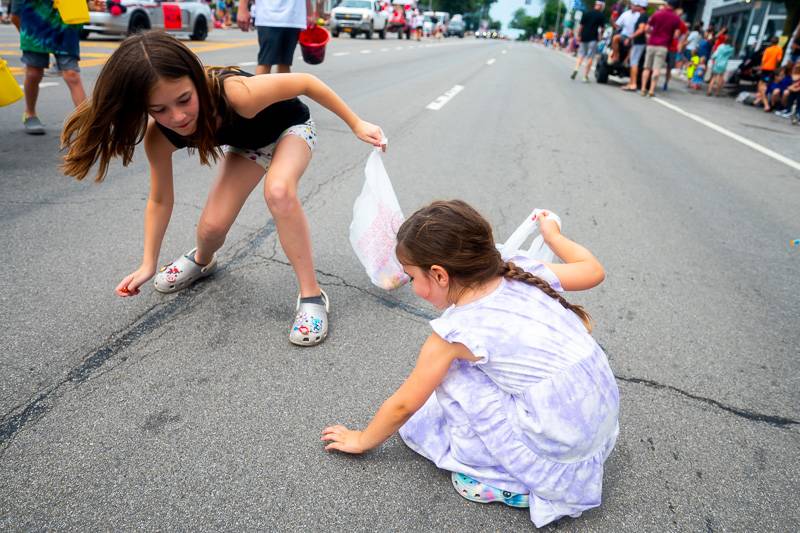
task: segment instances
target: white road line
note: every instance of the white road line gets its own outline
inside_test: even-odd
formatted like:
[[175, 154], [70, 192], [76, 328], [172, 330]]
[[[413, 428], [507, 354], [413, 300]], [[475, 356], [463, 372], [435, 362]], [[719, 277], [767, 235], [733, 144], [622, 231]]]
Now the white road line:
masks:
[[713, 130], [714, 130], [751, 148], [788, 166], [800, 171], [800, 162], [795, 161], [763, 146], [692, 113], [687, 112], [675, 105], [667, 102], [659, 98], [653, 98], [654, 101]]
[[501, 50], [503, 51], [500, 53], [505, 54], [507, 53], [507, 50]]
[[495, 58], [492, 58], [488, 60], [486, 64], [489, 65], [490, 65], [494, 64], [496, 60]]
[[336, 56], [345, 56], [350, 54], [350, 52], [337, 52], [332, 55]]
[[249, 66], [253, 66], [257, 65], [257, 61], [248, 61], [246, 62], [242, 62], [238, 63], [238, 66], [246, 67]]
[[361, 50], [360, 53], [365, 54], [371, 54], [371, 50]]
[[460, 85], [456, 85], [432, 102], [426, 106], [427, 109], [434, 110], [439, 110], [447, 103], [456, 95], [464, 89], [464, 87]]
[[402, 46], [399, 46], [395, 47], [395, 50], [403, 50], [403, 47]]
[[[752, 141], [725, 128], [709, 121], [697, 115], [688, 112], [675, 105], [657, 97], [652, 99], [657, 103], [724, 135], [788, 166], [796, 170], [800, 170], [800, 163]], [[566, 56], [567, 62], [573, 61]], [[547, 50], [542, 47], [541, 50]]]
[[389, 48], [384, 48], [380, 49], [381, 52], [385, 52], [389, 51]]
[[[61, 84], [57, 82], [40, 82], [39, 84], [39, 88], [45, 88], [58, 86]], [[20, 88], [24, 89], [24, 85], [20, 83]]]

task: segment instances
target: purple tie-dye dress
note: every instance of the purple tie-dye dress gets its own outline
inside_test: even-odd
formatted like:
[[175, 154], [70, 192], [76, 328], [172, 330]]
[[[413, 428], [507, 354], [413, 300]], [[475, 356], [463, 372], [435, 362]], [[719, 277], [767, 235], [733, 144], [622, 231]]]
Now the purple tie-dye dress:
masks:
[[[523, 282], [504, 280], [494, 292], [472, 303], [447, 309], [440, 318], [430, 321], [434, 331], [447, 341], [463, 343], [481, 360], [474, 363], [455, 360], [443, 382], [420, 410], [399, 431], [406, 444], [442, 469], [463, 473], [491, 486], [517, 493], [530, 493], [530, 515], [537, 528], [565, 516], [575, 517], [601, 503], [603, 465], [614, 446], [618, 431], [618, 389], [604, 352], [586, 330], [579, 318], [540, 290]], [[557, 290], [562, 290], [557, 277], [545, 265], [519, 256], [512, 261], [546, 281]]]

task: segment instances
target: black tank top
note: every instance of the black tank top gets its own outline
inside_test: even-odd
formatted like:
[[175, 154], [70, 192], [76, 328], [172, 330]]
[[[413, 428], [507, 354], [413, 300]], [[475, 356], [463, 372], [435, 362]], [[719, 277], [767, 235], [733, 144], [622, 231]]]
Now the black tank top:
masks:
[[[283, 131], [294, 125], [301, 124], [310, 119], [309, 108], [297, 98], [277, 102], [267, 107], [252, 118], [246, 118], [241, 116], [228, 106], [224, 96], [220, 95], [220, 100], [218, 104], [219, 114], [222, 118], [222, 123], [215, 133], [216, 144], [255, 150], [276, 142]], [[191, 137], [184, 137], [172, 130], [157, 123], [158, 128], [176, 148], [196, 147]], [[243, 71], [227, 71], [220, 74], [223, 79], [231, 75], [239, 75], [249, 77], [254, 75]]]

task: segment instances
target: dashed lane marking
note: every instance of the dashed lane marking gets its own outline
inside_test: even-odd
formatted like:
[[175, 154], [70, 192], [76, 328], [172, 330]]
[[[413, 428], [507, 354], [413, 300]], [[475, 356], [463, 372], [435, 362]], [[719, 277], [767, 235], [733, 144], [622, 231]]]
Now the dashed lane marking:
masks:
[[464, 87], [460, 85], [455, 85], [455, 86], [440, 96], [435, 100], [426, 106], [427, 109], [434, 110], [439, 110], [445, 105], [456, 95], [464, 89]]

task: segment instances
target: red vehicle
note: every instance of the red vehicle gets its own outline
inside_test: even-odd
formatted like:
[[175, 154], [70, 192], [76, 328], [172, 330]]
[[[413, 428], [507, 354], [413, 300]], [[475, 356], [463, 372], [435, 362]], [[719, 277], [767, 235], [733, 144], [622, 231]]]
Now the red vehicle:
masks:
[[392, 33], [397, 33], [399, 39], [403, 39], [404, 33], [407, 39], [411, 39], [411, 30], [410, 23], [407, 18], [403, 5], [397, 4], [393, 6], [393, 10], [389, 15], [386, 31]]

